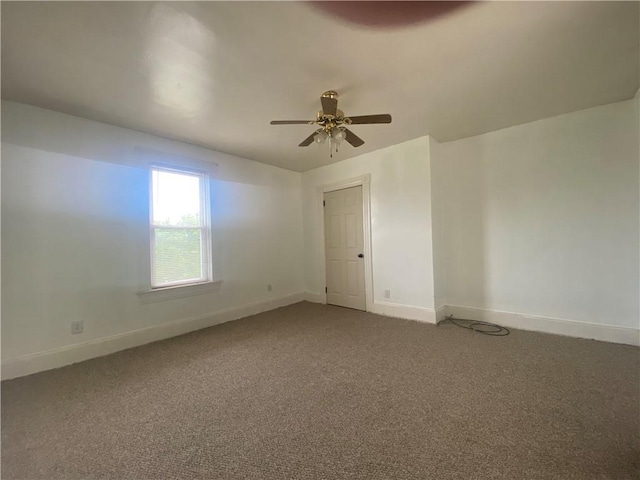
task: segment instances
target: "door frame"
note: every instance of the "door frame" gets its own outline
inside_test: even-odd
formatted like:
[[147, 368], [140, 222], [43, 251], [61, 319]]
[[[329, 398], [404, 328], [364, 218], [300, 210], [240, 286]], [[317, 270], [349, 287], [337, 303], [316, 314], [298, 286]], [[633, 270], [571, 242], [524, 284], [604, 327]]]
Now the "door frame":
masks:
[[[317, 188], [317, 207], [319, 212], [320, 226], [319, 230], [321, 243], [320, 253], [322, 269], [322, 277], [326, 287], [326, 258], [325, 219], [323, 202], [325, 193], [360, 186], [362, 187], [363, 215], [364, 265], [365, 295], [366, 312], [372, 311], [373, 303], [373, 279], [372, 256], [371, 227], [370, 202], [370, 174], [365, 174], [360, 176], [340, 181], [322, 185]], [[325, 291], [324, 298], [324, 303], [327, 303]]]

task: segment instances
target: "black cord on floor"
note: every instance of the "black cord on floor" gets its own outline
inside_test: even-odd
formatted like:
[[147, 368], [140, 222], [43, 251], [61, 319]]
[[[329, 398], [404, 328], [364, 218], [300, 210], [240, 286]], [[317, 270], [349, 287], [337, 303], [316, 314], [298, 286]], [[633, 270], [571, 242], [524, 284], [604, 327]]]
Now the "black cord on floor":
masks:
[[496, 336], [505, 336], [511, 334], [508, 328], [488, 322], [464, 319], [455, 319], [452, 314], [443, 319], [440, 323], [447, 321], [459, 327], [471, 330], [485, 335]]

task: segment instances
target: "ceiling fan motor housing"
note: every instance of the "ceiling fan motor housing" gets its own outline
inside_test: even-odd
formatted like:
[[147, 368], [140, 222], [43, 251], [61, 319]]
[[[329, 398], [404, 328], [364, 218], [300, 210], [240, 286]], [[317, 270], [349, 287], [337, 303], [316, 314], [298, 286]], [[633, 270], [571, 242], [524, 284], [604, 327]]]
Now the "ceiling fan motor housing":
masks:
[[336, 115], [326, 114], [321, 110], [317, 112], [317, 120], [318, 122], [335, 120], [339, 123], [343, 123], [346, 118], [343, 111], [338, 109], [336, 111]]
[[321, 127], [309, 136], [298, 145], [301, 147], [305, 147], [313, 143], [320, 133], [331, 138], [335, 138], [339, 143], [344, 139], [354, 147], [359, 147], [365, 142], [346, 127], [353, 124], [391, 123], [391, 115], [387, 114], [383, 114], [349, 117], [345, 117], [343, 111], [337, 108], [338, 93], [331, 90], [323, 93], [320, 98], [322, 106], [322, 110], [318, 111], [315, 121], [298, 120], [289, 120], [271, 121], [271, 125], [294, 124], [314, 124]]

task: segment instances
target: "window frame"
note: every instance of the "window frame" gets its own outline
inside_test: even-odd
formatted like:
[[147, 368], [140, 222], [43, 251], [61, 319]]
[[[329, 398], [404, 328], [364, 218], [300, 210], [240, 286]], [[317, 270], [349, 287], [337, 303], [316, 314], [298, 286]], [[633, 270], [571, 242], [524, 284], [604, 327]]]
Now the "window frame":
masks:
[[[210, 187], [209, 175], [206, 171], [178, 166], [154, 163], [150, 165], [149, 174], [149, 229], [150, 261], [150, 291], [157, 291], [213, 283], [212, 253], [211, 238]], [[181, 280], [159, 284], [154, 284], [155, 274], [155, 233], [157, 228], [182, 229], [199, 229], [201, 241], [201, 262], [204, 276], [196, 279]], [[198, 177], [200, 186], [200, 226], [178, 226], [156, 225], [154, 221], [154, 192], [153, 177], [155, 171], [172, 173], [190, 176]]]

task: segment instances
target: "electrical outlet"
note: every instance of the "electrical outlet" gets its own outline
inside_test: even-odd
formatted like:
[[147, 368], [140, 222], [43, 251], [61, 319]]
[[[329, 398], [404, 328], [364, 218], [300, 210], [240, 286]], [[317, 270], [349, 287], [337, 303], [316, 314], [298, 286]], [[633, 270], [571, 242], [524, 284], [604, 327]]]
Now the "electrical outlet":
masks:
[[269, 284], [267, 286], [267, 292], [271, 292], [272, 290], [272, 286], [273, 285]]
[[83, 333], [84, 325], [84, 321], [74, 321], [72, 322], [71, 323], [71, 334], [79, 334]]
[[390, 298], [390, 290], [385, 290], [384, 293], [384, 297], [386, 298]]

